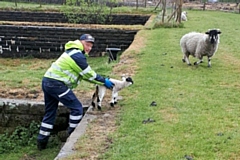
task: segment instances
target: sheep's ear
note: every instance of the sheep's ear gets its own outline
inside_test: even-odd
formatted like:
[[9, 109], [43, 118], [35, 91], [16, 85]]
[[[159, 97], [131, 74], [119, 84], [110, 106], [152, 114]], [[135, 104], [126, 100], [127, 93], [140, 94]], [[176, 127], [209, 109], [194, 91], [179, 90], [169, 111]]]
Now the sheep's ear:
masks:
[[209, 31], [208, 31], [206, 32], [205, 33], [205, 34], [209, 34]]
[[125, 75], [127, 74], [122, 74], [121, 78], [122, 78], [123, 81], [125, 81], [127, 76]]
[[125, 81], [126, 79], [126, 77], [124, 76], [122, 76], [122, 80]]
[[217, 33], [220, 34], [221, 34], [221, 33], [220, 29], [217, 29]]
[[134, 83], [131, 77], [129, 77], [125, 80], [128, 82], [131, 82], [133, 84]]

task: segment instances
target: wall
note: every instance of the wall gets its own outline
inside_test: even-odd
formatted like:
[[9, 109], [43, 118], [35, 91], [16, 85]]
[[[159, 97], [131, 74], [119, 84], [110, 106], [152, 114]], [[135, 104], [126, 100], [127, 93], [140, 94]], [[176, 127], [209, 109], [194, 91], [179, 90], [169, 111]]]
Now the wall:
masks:
[[91, 29], [63, 27], [57, 27], [35, 26], [24, 26], [4, 25], [0, 25], [0, 57], [5, 58], [16, 58], [30, 56], [38, 58], [55, 58], [59, 56], [63, 52], [64, 48], [64, 44], [70, 40], [74, 40], [79, 39], [80, 34], [89, 33], [96, 38], [96, 40], [93, 48], [89, 56], [100, 56], [102, 52], [105, 52], [106, 48], [110, 47], [114, 47], [121, 48], [122, 51], [128, 48], [132, 42], [137, 31], [138, 30], [128, 30], [106, 29]]
[[[129, 47], [133, 40], [135, 35], [138, 30], [131, 30], [109, 29], [94, 29], [78, 28], [46, 26], [34, 26], [0, 25], [0, 58], [16, 58], [29, 56], [37, 58], [54, 58], [58, 57], [63, 52], [64, 48], [64, 44], [69, 41], [78, 39], [81, 34], [88, 33], [95, 37], [96, 41], [92, 50], [89, 55], [92, 56], [98, 56], [102, 55], [102, 52], [105, 52], [106, 48], [120, 48], [122, 52]], [[30, 12], [8, 11], [0, 11], [0, 21], [37, 22], [41, 22], [64, 23], [68, 22], [67, 18], [61, 13], [55, 13], [51, 12], [47, 13], [41, 12]], [[150, 16], [148, 15], [113, 15], [111, 22], [106, 22], [106, 24], [129, 25], [145, 24]]]
[[[0, 98], [0, 134], [7, 130], [12, 131], [18, 126], [29, 126], [32, 121], [38, 122], [40, 123], [43, 117], [44, 113], [44, 109], [45, 107], [43, 102], [37, 102], [26, 100], [6, 99], [4, 99]], [[69, 114], [69, 110], [64, 106], [60, 103], [58, 108], [56, 121], [54, 127], [54, 131], [60, 131], [65, 130], [68, 126]], [[84, 114], [88, 107], [83, 105], [84, 109]]]
[[[63, 13], [51, 12], [29, 12], [11, 11], [0, 11], [0, 21], [7, 21], [34, 22], [44, 22], [61, 23], [65, 23], [69, 22], [67, 18]], [[105, 22], [102, 23], [107, 24], [126, 25], [144, 25], [146, 22], [150, 17], [150, 15], [124, 15], [118, 14], [116, 15], [110, 15]], [[79, 18], [78, 24], [84, 23], [91, 24], [96, 24], [95, 22], [90, 19], [86, 20], [85, 18]], [[85, 15], [83, 14], [79, 14], [78, 17], [85, 17]]]

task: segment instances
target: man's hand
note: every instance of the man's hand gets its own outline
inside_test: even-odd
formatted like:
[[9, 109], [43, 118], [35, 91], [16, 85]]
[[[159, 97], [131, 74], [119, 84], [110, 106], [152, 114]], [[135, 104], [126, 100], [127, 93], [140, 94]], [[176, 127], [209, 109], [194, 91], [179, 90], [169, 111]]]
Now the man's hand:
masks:
[[104, 86], [108, 88], [108, 89], [112, 89], [114, 87], [114, 83], [113, 83], [107, 78], [106, 77], [104, 84]]

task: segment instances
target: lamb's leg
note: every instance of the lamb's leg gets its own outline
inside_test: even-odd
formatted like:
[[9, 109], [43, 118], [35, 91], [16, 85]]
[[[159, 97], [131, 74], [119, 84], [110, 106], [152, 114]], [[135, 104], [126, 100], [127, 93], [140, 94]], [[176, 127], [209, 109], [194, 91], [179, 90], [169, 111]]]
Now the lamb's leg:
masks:
[[98, 95], [98, 87], [97, 85], [94, 93], [92, 97], [92, 102], [91, 102], [93, 109], [96, 107], [95, 102], [94, 102], [96, 98]]
[[92, 97], [92, 102], [91, 103], [93, 108], [95, 108], [95, 102], [94, 102], [96, 98], [96, 93], [94, 93]]
[[118, 92], [116, 92], [114, 96], [114, 104], [118, 104], [117, 103]]
[[110, 103], [111, 107], [114, 107], [114, 104], [117, 104], [117, 100], [118, 92], [114, 92], [113, 90], [112, 94], [112, 98]]
[[101, 104], [106, 91], [106, 87], [101, 87], [100, 89], [99, 87], [98, 94], [97, 102], [98, 104], [98, 110], [101, 110]]

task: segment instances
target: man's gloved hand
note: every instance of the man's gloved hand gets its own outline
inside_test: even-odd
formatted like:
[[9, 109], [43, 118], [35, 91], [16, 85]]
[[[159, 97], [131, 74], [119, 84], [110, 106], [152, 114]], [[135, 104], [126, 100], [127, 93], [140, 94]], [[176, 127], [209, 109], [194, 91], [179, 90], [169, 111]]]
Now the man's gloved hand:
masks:
[[107, 78], [105, 78], [104, 86], [108, 88], [108, 89], [112, 89], [114, 87], [114, 83], [113, 83]]

